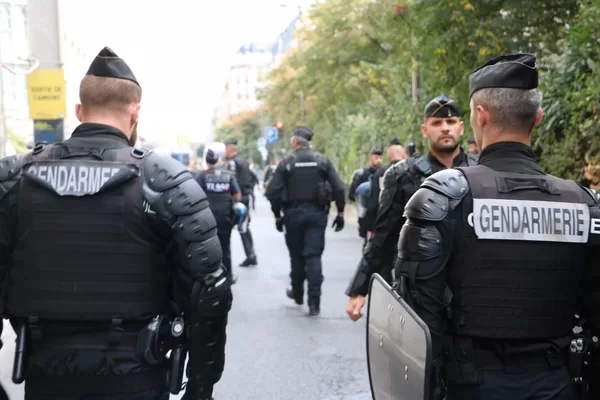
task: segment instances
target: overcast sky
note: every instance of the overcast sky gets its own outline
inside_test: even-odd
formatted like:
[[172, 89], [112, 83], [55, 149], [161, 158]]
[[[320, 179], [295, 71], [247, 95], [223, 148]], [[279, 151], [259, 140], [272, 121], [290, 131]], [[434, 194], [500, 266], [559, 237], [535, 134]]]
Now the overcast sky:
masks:
[[217, 104], [224, 86], [226, 74], [236, 50], [246, 42], [272, 42], [298, 13], [297, 6], [312, 3], [307, 0], [226, 0], [216, 1], [194, 0], [147, 1], [133, 0], [61, 0], [62, 28], [93, 56], [105, 45], [110, 47], [130, 65], [144, 89], [144, 99], [151, 99], [143, 105], [141, 118], [146, 118], [146, 124], [140, 123], [147, 132], [149, 120], [159, 133], [168, 129], [178, 133], [186, 133], [199, 141], [209, 133], [213, 109]]

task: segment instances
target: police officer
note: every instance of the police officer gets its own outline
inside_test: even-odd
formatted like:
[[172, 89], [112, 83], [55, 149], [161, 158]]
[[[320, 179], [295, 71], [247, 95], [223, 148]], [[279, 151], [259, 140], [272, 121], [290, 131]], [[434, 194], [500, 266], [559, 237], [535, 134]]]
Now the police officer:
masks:
[[[225, 330], [232, 299], [230, 283], [223, 268], [215, 221], [204, 193], [184, 166], [176, 160], [134, 148], [142, 90], [129, 66], [109, 48], [104, 48], [93, 61], [80, 86], [80, 102], [75, 112], [81, 123], [68, 140], [49, 146], [38, 145], [26, 156], [11, 156], [0, 161], [0, 230], [4, 238], [1, 251], [10, 261], [7, 278], [2, 280], [5, 297], [3, 315], [9, 317], [19, 336], [16, 349], [25, 350], [24, 368], [15, 368], [13, 379], [20, 384], [25, 376], [25, 399], [168, 399], [170, 389], [175, 393], [181, 388], [178, 376], [184, 373], [185, 349], [189, 350], [188, 379], [183, 399], [210, 399], [224, 367]], [[164, 355], [167, 349], [172, 349], [173, 369]], [[167, 372], [172, 379], [166, 383]]]
[[479, 154], [479, 150], [476, 143], [474, 138], [472, 137], [471, 137], [467, 139], [467, 154], [473, 155], [477, 155]]
[[[234, 173], [242, 192], [242, 202], [249, 210], [250, 206], [250, 197], [255, 183], [254, 182], [248, 161], [238, 154], [237, 149], [238, 139], [230, 139], [225, 142], [225, 146], [226, 168]], [[240, 235], [246, 256], [246, 259], [238, 266], [245, 267], [257, 265], [257, 258], [255, 254], [252, 235], [248, 227], [244, 232], [240, 232]], [[248, 224], [250, 221], [250, 216], [248, 213]]]
[[231, 252], [230, 244], [231, 238], [231, 234], [234, 224], [234, 215], [233, 207], [234, 201], [237, 202], [241, 201], [241, 191], [234, 175], [227, 170], [217, 167], [219, 157], [213, 150], [209, 149], [206, 154], [205, 160], [207, 165], [207, 170], [200, 173], [196, 176], [196, 180], [205, 192], [207, 196], [211, 210], [215, 217], [217, 225], [217, 232], [221, 247], [223, 256], [222, 260], [232, 284], [236, 280], [232, 273]]
[[[537, 163], [530, 145], [532, 129], [542, 120], [541, 96], [538, 90], [538, 72], [533, 55], [521, 53], [500, 56], [483, 65], [470, 75], [471, 123], [480, 152], [479, 166], [443, 170], [428, 178], [406, 205], [404, 213], [407, 219], [400, 235], [396, 275], [398, 291], [429, 327], [431, 334], [435, 391], [439, 396], [447, 389], [449, 399], [576, 400], [576, 393], [566, 367], [568, 348], [572, 337], [573, 317], [578, 309], [586, 265], [594, 267], [587, 245], [589, 240], [598, 241], [598, 231], [589, 220], [599, 212], [595, 194], [569, 181], [545, 174]], [[594, 295], [597, 302], [599, 290], [596, 286]], [[589, 311], [597, 318], [599, 310]]]
[[455, 101], [443, 94], [429, 101], [424, 108], [424, 119], [421, 128], [422, 135], [429, 141], [429, 152], [425, 156], [408, 158], [404, 161], [395, 164], [386, 171], [383, 180], [383, 189], [379, 198], [379, 212], [377, 216], [373, 236], [365, 248], [360, 262], [346, 292], [350, 299], [346, 309], [350, 317], [355, 320], [360, 318], [361, 310], [365, 303], [365, 296], [368, 291], [369, 281], [373, 273], [378, 273], [390, 281], [394, 262], [399, 234], [404, 221], [403, 215], [406, 202], [417, 190], [423, 181], [433, 173], [449, 167], [473, 165], [478, 161], [475, 157], [466, 155], [459, 145], [464, 128], [460, 110]]
[[[355, 194], [357, 188], [363, 183], [368, 182], [371, 176], [376, 173], [378, 169], [380, 169], [382, 162], [383, 150], [379, 147], [373, 147], [369, 154], [369, 166], [356, 170], [352, 176], [348, 191], [348, 199], [351, 201], [357, 201]], [[360, 237], [366, 239], [368, 228], [373, 226], [374, 221], [368, 221], [365, 214], [364, 216], [358, 218], [358, 228]]]
[[337, 214], [333, 223], [336, 232], [344, 228], [344, 212], [345, 202], [344, 185], [330, 160], [321, 154], [310, 150], [310, 142], [313, 136], [313, 130], [304, 126], [299, 126], [294, 129], [291, 144], [293, 150], [280, 162], [266, 191], [266, 195], [271, 203], [271, 208], [276, 219], [276, 228], [281, 232], [285, 231], [286, 243], [291, 257], [291, 288], [287, 290], [287, 296], [298, 304], [303, 304], [304, 296], [304, 281], [308, 280], [308, 297], [309, 315], [318, 315], [320, 311], [321, 286], [323, 279], [321, 258], [325, 244], [325, 232], [330, 204], [333, 198], [336, 204]]
[[369, 199], [367, 201], [367, 206], [364, 225], [367, 230], [367, 241], [371, 239], [379, 208], [379, 197], [382, 186], [381, 183], [386, 170], [393, 165], [407, 157], [407, 153], [398, 138], [395, 138], [391, 140], [386, 152], [386, 156], [388, 160], [388, 165], [379, 169], [368, 178], [371, 184]]

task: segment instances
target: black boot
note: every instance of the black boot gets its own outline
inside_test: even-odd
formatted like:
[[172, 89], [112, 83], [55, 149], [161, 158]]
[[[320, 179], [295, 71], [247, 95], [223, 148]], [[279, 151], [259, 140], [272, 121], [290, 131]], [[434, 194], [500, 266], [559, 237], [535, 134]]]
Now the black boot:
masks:
[[320, 298], [318, 297], [309, 297], [308, 303], [309, 309], [309, 316], [318, 316], [320, 313]]
[[240, 264], [239, 263], [239, 267], [246, 267], [255, 266], [257, 265], [257, 261], [256, 256], [250, 256], [252, 257], [248, 257], [245, 261]]
[[295, 304], [302, 305], [303, 303], [303, 296], [302, 294], [298, 295], [294, 295], [293, 289], [289, 288], [287, 290], [286, 288], [286, 293], [287, 297], [295, 301], [297, 303]]

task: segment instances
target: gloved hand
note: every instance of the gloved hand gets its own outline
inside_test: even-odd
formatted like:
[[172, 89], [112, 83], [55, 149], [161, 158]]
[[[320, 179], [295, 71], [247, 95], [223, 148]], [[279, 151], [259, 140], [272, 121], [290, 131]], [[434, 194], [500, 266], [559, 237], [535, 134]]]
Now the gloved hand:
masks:
[[279, 232], [283, 232], [284, 231], [283, 226], [284, 228], [283, 219], [282, 217], [278, 218], [277, 217], [275, 224], [276, 228]]
[[212, 393], [213, 390], [212, 387], [208, 388], [201, 388], [197, 390], [192, 390], [190, 386], [186, 386], [186, 390], [181, 400], [213, 400]]
[[337, 232], [341, 231], [344, 227], [344, 225], [345, 223], [343, 214], [338, 214], [334, 220], [332, 226], [333, 227], [335, 232]]
[[9, 400], [9, 398], [6, 392], [2, 386], [0, 384], [0, 400]]

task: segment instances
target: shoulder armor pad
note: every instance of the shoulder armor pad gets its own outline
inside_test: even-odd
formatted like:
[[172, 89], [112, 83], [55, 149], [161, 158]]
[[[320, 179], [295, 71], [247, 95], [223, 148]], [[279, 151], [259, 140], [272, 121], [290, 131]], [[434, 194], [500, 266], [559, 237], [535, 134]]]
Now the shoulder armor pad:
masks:
[[362, 168], [360, 169], [356, 169], [353, 173], [351, 179], [353, 179], [358, 176], [362, 176], [364, 171]]
[[456, 200], [462, 199], [468, 192], [469, 186], [464, 174], [459, 169], [445, 169], [432, 175], [425, 180], [421, 186], [421, 188], [428, 188], [441, 194], [451, 199]]
[[138, 159], [142, 159], [148, 155], [152, 152], [152, 150], [144, 148], [133, 148], [131, 151], [131, 156]]
[[396, 163], [390, 167], [384, 172], [383, 179], [383, 187], [390, 187], [397, 183], [397, 182], [410, 168], [408, 160], [403, 160]]
[[406, 204], [403, 216], [407, 218], [436, 222], [444, 219], [448, 213], [449, 205], [449, 198], [446, 196], [427, 187], [421, 187], [409, 200]]
[[143, 175], [149, 188], [153, 190], [153, 191], [162, 192], [179, 185], [185, 181], [193, 178], [190, 172], [178, 161], [172, 158], [154, 153], [151, 153], [148, 157], [143, 165]]
[[0, 182], [6, 182], [12, 180], [20, 176], [21, 170], [24, 164], [24, 156], [19, 154], [7, 157], [0, 160]]
[[580, 186], [586, 194], [590, 197], [593, 204], [598, 204], [600, 200], [600, 194], [593, 189], [582, 186]]

